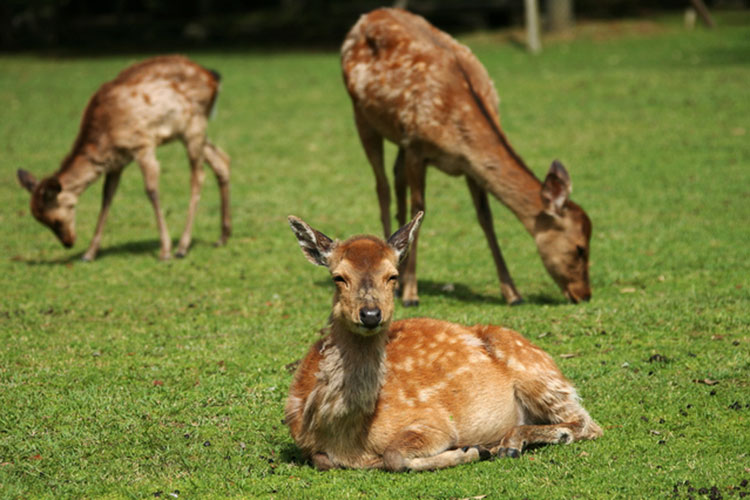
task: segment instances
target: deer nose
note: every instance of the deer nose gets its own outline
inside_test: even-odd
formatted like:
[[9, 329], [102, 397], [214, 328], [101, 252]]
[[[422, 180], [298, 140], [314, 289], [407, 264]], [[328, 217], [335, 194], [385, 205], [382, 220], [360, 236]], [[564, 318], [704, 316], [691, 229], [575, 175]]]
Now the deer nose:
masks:
[[377, 327], [380, 323], [382, 318], [382, 314], [380, 308], [361, 308], [359, 314], [360, 320], [363, 326], [367, 328], [373, 328]]

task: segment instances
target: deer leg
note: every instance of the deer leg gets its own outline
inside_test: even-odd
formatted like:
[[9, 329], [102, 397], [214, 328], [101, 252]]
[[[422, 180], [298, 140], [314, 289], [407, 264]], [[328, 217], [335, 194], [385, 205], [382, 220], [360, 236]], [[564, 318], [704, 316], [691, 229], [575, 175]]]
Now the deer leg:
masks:
[[[426, 167], [418, 153], [410, 149], [405, 149], [404, 162], [405, 177], [411, 196], [411, 216], [413, 217], [420, 211], [425, 211], [424, 195], [426, 176]], [[415, 235], [408, 255], [400, 270], [401, 280], [403, 287], [402, 300], [405, 307], [418, 306], [419, 302], [416, 271], [417, 261], [418, 235]]]
[[509, 305], [517, 305], [523, 302], [521, 295], [517, 290], [508, 270], [497, 241], [490, 207], [487, 192], [483, 189], [470, 177], [466, 176], [467, 185], [468, 185], [476, 211], [478, 220], [480, 225], [483, 230], [492, 254], [501, 286], [501, 292]]
[[526, 447], [536, 444], [563, 444], [585, 439], [594, 439], [602, 435], [602, 430], [583, 409], [584, 414], [574, 420], [555, 424], [535, 425], [519, 425], [509, 430], [503, 437], [498, 445], [490, 449], [491, 453], [517, 459]]
[[230, 176], [230, 158], [225, 152], [207, 140], [204, 147], [204, 158], [216, 176], [219, 187], [221, 200], [221, 235], [216, 244], [218, 246], [223, 246], [227, 241], [231, 233], [230, 194], [229, 186]]
[[524, 376], [518, 378], [515, 388], [515, 398], [524, 415], [522, 424], [512, 428], [503, 436], [497, 446], [492, 447], [491, 451], [501, 456], [517, 457], [528, 445], [541, 444], [567, 443], [584, 439], [594, 439], [602, 435], [602, 430], [580, 403], [574, 387], [564, 377], [548, 355], [544, 353], [537, 357], [533, 370], [524, 372]]
[[171, 242], [165, 219], [159, 201], [158, 189], [160, 166], [156, 158], [154, 148], [146, 148], [139, 151], [136, 159], [141, 169], [144, 178], [145, 190], [154, 210], [160, 237], [161, 250], [160, 248], [160, 259], [165, 260], [171, 258]]
[[315, 468], [320, 471], [325, 471], [339, 467], [331, 461], [327, 454], [323, 453], [316, 453], [311, 456], [311, 460]]
[[469, 446], [461, 448], [456, 448], [452, 438], [447, 434], [439, 431], [431, 426], [413, 425], [403, 431], [389, 445], [383, 454], [383, 467], [387, 470], [395, 471], [408, 470], [420, 471], [444, 468], [488, 458], [492, 455], [487, 450], [478, 446]]
[[107, 173], [105, 177], [102, 195], [102, 203], [94, 235], [88, 248], [81, 258], [84, 261], [89, 262], [94, 260], [99, 250], [104, 226], [107, 218], [111, 202], [119, 184], [122, 170], [119, 170]]
[[186, 141], [186, 146], [190, 162], [191, 174], [191, 192], [185, 228], [181, 236], [175, 255], [176, 257], [181, 258], [187, 254], [191, 242], [193, 225], [202, 187], [205, 178], [204, 165], [204, 153], [205, 137], [202, 130], [200, 134], [196, 134]]
[[430, 457], [426, 457], [414, 458], [405, 460], [405, 464], [407, 469], [416, 471], [431, 470], [439, 469], [486, 459], [492, 455], [483, 448], [478, 446], [467, 447], [448, 450]]
[[390, 204], [390, 188], [385, 172], [383, 153], [383, 138], [366, 120], [355, 108], [354, 116], [356, 125], [362, 146], [375, 175], [377, 193], [380, 211], [380, 217], [386, 239], [391, 235]]
[[393, 166], [394, 180], [394, 191], [396, 195], [397, 204], [396, 202], [397, 211], [396, 216], [400, 228], [406, 224], [406, 183], [404, 161], [405, 152], [403, 148], [399, 148], [398, 153]]

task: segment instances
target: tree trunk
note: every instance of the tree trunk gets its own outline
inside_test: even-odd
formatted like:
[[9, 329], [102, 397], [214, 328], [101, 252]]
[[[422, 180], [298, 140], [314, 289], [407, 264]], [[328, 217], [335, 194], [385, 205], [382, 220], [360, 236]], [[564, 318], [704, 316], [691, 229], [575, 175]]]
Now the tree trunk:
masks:
[[705, 23], [707, 27], [712, 28], [714, 27], [714, 22], [710, 13], [704, 2], [701, 0], [691, 0], [691, 3], [696, 10], [701, 20]]
[[535, 53], [539, 53], [541, 50], [541, 44], [539, 30], [539, 12], [537, 0], [525, 0], [525, 15], [527, 39], [527, 46], [530, 52]]
[[546, 10], [548, 25], [547, 27], [550, 32], [557, 32], [569, 30], [573, 27], [574, 19], [574, 13], [573, 0], [547, 0], [546, 6]]

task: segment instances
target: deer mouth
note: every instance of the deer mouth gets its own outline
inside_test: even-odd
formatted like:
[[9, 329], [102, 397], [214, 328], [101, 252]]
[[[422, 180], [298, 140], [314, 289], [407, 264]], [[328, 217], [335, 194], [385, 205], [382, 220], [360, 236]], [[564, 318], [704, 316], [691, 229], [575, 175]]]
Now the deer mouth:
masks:
[[572, 291], [569, 287], [564, 290], [564, 294], [568, 299], [571, 303], [577, 304], [580, 302], [588, 302], [591, 298], [591, 294], [590, 290], [588, 290], [577, 292]]
[[66, 235], [62, 234], [56, 232], [56, 235], [60, 241], [62, 245], [66, 248], [71, 248], [74, 246], [75, 240], [75, 236]]

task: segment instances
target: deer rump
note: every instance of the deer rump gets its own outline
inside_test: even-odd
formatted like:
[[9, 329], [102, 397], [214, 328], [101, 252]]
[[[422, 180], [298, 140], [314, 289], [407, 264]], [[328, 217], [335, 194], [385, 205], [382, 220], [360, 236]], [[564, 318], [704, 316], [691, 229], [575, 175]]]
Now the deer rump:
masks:
[[[419, 147], [429, 163], [452, 175], [463, 175], [465, 170], [456, 165], [470, 156], [467, 149], [488, 138], [475, 136], [488, 133], [510, 147], [499, 127], [499, 99], [487, 71], [468, 48], [435, 28], [422, 18], [396, 9], [385, 9], [369, 13], [367, 21], [354, 27], [342, 46], [342, 65], [346, 87], [355, 105], [355, 111], [383, 136], [401, 147]], [[476, 120], [484, 121], [489, 127], [477, 127], [472, 124]]]

